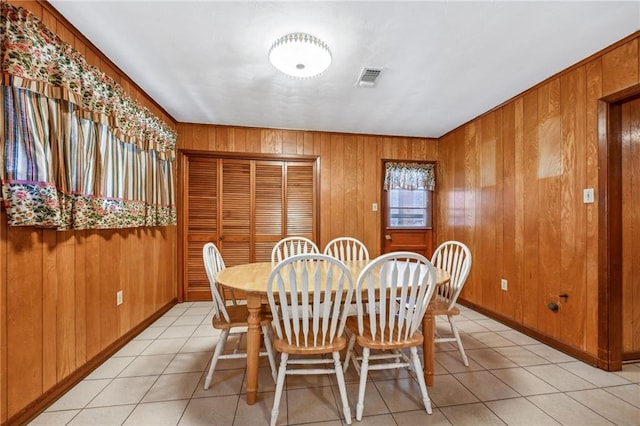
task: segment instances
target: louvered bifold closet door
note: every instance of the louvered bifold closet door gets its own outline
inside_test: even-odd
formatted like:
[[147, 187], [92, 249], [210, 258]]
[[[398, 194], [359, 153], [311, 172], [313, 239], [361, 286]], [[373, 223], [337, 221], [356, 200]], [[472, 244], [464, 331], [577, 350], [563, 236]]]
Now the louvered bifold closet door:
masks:
[[319, 244], [316, 233], [316, 211], [317, 207], [316, 202], [316, 195], [315, 163], [309, 162], [288, 162], [286, 166], [286, 236], [304, 236]]
[[284, 187], [283, 183], [284, 163], [280, 161], [255, 161], [255, 217], [254, 248], [255, 262], [270, 261], [272, 248], [283, 236]]
[[209, 300], [211, 296], [209, 283], [206, 274], [202, 258], [202, 246], [208, 242], [217, 242], [218, 238], [217, 221], [218, 223], [217, 186], [218, 160], [214, 158], [195, 157], [189, 159], [186, 172], [187, 178], [186, 198], [187, 226], [187, 257], [186, 273], [187, 289], [186, 300]]
[[251, 221], [253, 208], [252, 195], [253, 191], [252, 184], [252, 160], [222, 159], [221, 191], [220, 196], [221, 209], [219, 247], [223, 258], [227, 267], [251, 262]]

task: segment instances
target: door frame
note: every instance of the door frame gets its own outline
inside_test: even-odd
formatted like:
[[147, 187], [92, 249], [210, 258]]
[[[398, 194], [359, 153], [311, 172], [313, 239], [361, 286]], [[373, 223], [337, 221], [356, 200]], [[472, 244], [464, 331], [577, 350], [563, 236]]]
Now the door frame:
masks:
[[[412, 160], [394, 159], [382, 158], [380, 164], [381, 164], [380, 201], [379, 205], [381, 214], [380, 217], [380, 253], [385, 253], [385, 240], [386, 228], [387, 228], [385, 219], [387, 214], [387, 195], [384, 187], [386, 163], [388, 162], [417, 163], [432, 164], [434, 167], [434, 173], [437, 179], [437, 161], [429, 160]], [[431, 199], [432, 210], [431, 213], [431, 245], [434, 250], [436, 246], [437, 212], [437, 199], [436, 192], [434, 189]], [[425, 257], [430, 258], [431, 254]], [[437, 180], [436, 182], [436, 191], [437, 189]]]
[[621, 171], [622, 157], [622, 138], [621, 123], [623, 103], [640, 97], [640, 83], [598, 100], [598, 214], [598, 330], [598, 367], [608, 371], [615, 371], [622, 369], [622, 175]]

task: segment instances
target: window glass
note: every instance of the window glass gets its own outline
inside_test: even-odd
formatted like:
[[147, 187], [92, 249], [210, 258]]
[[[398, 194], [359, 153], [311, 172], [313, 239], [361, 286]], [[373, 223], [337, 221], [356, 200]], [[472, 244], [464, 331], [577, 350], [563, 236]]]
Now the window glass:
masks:
[[387, 205], [389, 209], [388, 216], [389, 220], [388, 227], [393, 228], [431, 228], [431, 202], [430, 204], [431, 192], [425, 189], [408, 190], [402, 189], [391, 189], [387, 191], [388, 201]]

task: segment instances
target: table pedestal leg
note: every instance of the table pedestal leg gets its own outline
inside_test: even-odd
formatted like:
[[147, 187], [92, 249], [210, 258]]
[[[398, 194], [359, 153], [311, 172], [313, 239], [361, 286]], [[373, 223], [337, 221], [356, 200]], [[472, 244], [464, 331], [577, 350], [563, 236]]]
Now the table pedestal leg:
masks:
[[424, 316], [423, 319], [422, 327], [424, 339], [423, 344], [424, 379], [427, 386], [433, 386], [434, 366], [434, 354], [435, 346], [434, 342], [435, 336], [435, 323], [433, 315], [427, 311]]
[[257, 398], [258, 384], [258, 372], [261, 332], [260, 322], [261, 320], [261, 300], [259, 295], [253, 294], [247, 294], [247, 306], [249, 314], [248, 320], [247, 341], [247, 366], [246, 371], [247, 377], [246, 381], [247, 403], [249, 405], [255, 404]]

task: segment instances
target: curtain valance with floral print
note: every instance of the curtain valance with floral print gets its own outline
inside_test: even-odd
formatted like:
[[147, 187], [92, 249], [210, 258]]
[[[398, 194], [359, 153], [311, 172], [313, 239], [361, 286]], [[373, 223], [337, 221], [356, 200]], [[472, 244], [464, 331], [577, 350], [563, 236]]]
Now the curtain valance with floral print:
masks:
[[175, 156], [176, 135], [174, 130], [126, 94], [121, 86], [98, 69], [88, 64], [82, 55], [44, 26], [40, 20], [27, 10], [2, 2], [0, 29], [2, 48], [2, 89], [0, 93], [0, 149], [2, 196], [10, 225], [51, 227], [59, 229], [112, 228], [173, 225], [176, 221], [172, 162]]
[[387, 162], [386, 165], [384, 187], [385, 190], [394, 189], [406, 189], [410, 190], [419, 189], [424, 189], [435, 190], [435, 180], [434, 165], [427, 163], [393, 162]]

